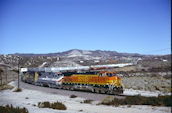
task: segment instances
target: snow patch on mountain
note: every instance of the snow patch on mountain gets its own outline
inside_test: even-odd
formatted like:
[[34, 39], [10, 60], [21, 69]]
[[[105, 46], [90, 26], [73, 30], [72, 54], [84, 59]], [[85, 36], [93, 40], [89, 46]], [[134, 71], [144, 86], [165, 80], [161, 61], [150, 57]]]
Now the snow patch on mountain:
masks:
[[71, 51], [67, 56], [70, 57], [72, 57], [83, 56], [83, 55], [80, 51], [76, 50]]
[[69, 53], [68, 53], [67, 57], [80, 57], [84, 56], [85, 57], [89, 57], [87, 56], [92, 54], [92, 52], [91, 51], [85, 50], [73, 50]]
[[87, 50], [82, 50], [82, 53], [85, 54], [92, 54], [92, 52]]

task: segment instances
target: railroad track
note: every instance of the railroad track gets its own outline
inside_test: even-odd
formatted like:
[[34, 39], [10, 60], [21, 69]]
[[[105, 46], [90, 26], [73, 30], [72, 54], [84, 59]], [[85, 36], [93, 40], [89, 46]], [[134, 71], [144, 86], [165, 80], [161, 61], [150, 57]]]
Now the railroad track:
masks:
[[[53, 94], [63, 95], [65, 96], [76, 95], [78, 97], [84, 98], [97, 101], [102, 101], [102, 99], [103, 99], [107, 96], [109, 95], [114, 96], [116, 97], [114, 98], [120, 98], [118, 99], [124, 98], [127, 96], [122, 94], [118, 95], [106, 94], [93, 93], [88, 91], [84, 91], [74, 90], [75, 91], [61, 89], [51, 88], [47, 87], [37, 86], [30, 84], [22, 82], [20, 82], [20, 84], [21, 88], [30, 90], [34, 90], [48, 93]], [[14, 83], [17, 85], [17, 82]]]

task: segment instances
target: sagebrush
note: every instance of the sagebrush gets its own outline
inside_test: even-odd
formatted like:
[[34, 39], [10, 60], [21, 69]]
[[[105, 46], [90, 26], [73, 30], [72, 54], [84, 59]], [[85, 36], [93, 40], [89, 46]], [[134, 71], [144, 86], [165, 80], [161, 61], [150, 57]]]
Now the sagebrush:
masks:
[[51, 103], [47, 101], [45, 102], [40, 102], [38, 103], [38, 107], [43, 108], [49, 108], [61, 110], [66, 110], [67, 108], [63, 103], [56, 101], [58, 102]]
[[120, 99], [114, 98], [114, 100], [108, 103], [103, 102], [100, 104], [109, 105], [145, 105], [160, 106], [171, 106], [171, 96], [166, 96], [150, 97], [145, 97], [141, 96], [137, 95], [139, 96], [127, 96], [126, 98], [122, 99]]
[[0, 113], [29, 113], [27, 109], [25, 108], [14, 107], [11, 105], [8, 105], [4, 106], [0, 106]]

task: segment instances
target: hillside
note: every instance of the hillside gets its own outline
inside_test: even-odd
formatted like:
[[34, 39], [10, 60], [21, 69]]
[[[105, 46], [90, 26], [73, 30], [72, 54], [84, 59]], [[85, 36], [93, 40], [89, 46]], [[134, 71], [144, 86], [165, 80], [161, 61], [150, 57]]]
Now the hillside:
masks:
[[134, 53], [121, 53], [114, 51], [107, 51], [97, 50], [93, 51], [85, 50], [74, 49], [72, 50], [56, 53], [38, 54], [23, 54], [19, 53], [6, 55], [0, 55], [0, 63], [3, 64], [7, 64], [11, 66], [13, 68], [17, 68], [19, 62], [20, 67], [57, 67], [55, 66], [62, 67], [71, 66], [90, 65], [104, 64], [117, 63], [121, 63], [134, 62], [138, 61], [138, 65], [139, 64], [143, 67], [162, 67], [164, 66], [169, 67], [171, 63], [171, 55], [164, 55], [160, 56], [150, 55], [143, 55]]

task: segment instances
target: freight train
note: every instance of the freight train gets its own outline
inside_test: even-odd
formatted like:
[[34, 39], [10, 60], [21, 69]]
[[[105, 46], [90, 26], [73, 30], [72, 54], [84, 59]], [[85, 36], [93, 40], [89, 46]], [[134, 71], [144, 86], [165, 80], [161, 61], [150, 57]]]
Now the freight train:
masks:
[[[99, 65], [97, 66], [86, 66], [74, 67], [54, 68], [22, 68], [20, 72], [21, 78], [22, 81], [28, 83], [40, 86], [45, 86], [55, 88], [70, 90], [85, 90], [97, 93], [117, 94], [121, 94], [123, 93], [123, 89], [121, 80], [117, 73], [110, 71], [110, 68], [117, 66], [115, 65]], [[105, 70], [107, 71], [102, 71], [102, 69]], [[100, 68], [101, 70], [101, 71], [99, 70]]]

